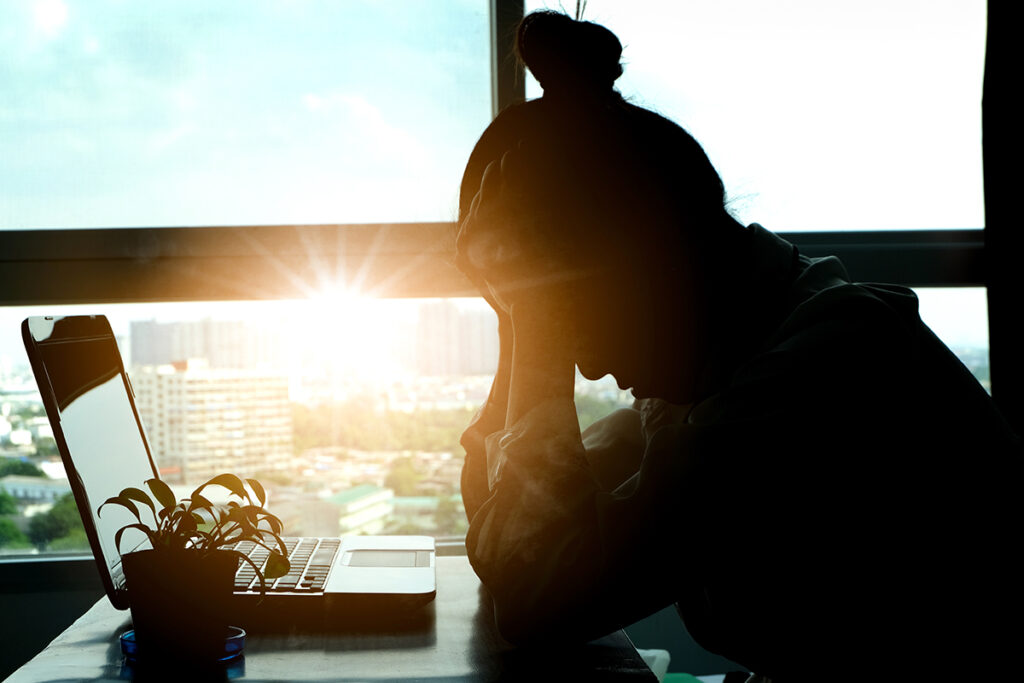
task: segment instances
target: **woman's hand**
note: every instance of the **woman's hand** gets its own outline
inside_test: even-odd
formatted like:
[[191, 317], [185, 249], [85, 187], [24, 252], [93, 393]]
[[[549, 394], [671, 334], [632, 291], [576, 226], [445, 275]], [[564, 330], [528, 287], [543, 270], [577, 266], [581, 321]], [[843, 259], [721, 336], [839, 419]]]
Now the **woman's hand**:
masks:
[[501, 189], [500, 165], [499, 161], [488, 166], [470, 208], [459, 227], [456, 243], [456, 266], [474, 283], [481, 295], [495, 311], [498, 321], [499, 343], [498, 367], [487, 399], [460, 438], [460, 443], [466, 449], [467, 457], [462, 476], [462, 490], [468, 516], [472, 516], [489, 494], [486, 466], [485, 440], [487, 436], [504, 428], [506, 424], [512, 371], [514, 336], [509, 302], [499, 294], [500, 288], [492, 285], [487, 275], [493, 273], [496, 263], [503, 261], [503, 255], [491, 253], [499, 249], [495, 241], [501, 237], [496, 230], [497, 216], [502, 213], [501, 202], [505, 194]]
[[543, 208], [543, 198], [551, 195], [551, 187], [538, 187], [546, 176], [543, 157], [528, 144], [521, 143], [487, 166], [482, 176], [481, 184], [461, 225], [457, 241], [457, 265], [468, 274], [500, 316], [506, 315], [510, 321], [514, 337], [507, 423], [513, 423], [534, 405], [551, 396], [572, 395], [574, 366], [572, 354], [574, 335], [568, 293], [572, 277], [570, 267], [552, 256], [547, 233], [561, 229]]
[[498, 314], [510, 314], [513, 304], [546, 296], [544, 290], [562, 280], [565, 272], [538, 242], [545, 236], [540, 228], [545, 219], [537, 198], [551, 189], [536, 187], [539, 173], [534, 167], [544, 161], [526, 145], [521, 143], [497, 160], [491, 162], [483, 173], [480, 186], [460, 227], [456, 242], [456, 263], [471, 279]]

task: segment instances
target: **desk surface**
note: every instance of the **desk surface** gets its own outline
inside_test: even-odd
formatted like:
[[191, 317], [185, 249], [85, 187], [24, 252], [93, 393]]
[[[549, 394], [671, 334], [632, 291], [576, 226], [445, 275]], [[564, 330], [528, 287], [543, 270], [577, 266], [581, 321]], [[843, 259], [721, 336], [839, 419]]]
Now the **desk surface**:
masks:
[[[580, 647], [547, 651], [517, 650], [502, 641], [494, 628], [490, 606], [466, 557], [437, 557], [437, 596], [421, 626], [414, 629], [390, 632], [357, 632], [301, 631], [294, 628], [272, 633], [249, 633], [243, 658], [216, 674], [215, 678], [260, 681], [438, 681], [581, 680], [656, 680], [622, 631]], [[123, 662], [117, 636], [128, 628], [128, 613], [115, 610], [104, 597], [45, 649], [7, 679], [13, 683], [52, 681], [119, 681], [145, 678]]]

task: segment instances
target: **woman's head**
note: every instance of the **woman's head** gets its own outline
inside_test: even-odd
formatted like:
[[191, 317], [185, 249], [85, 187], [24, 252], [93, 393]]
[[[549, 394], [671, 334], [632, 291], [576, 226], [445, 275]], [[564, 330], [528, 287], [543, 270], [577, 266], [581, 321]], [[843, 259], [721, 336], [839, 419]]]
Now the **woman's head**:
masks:
[[460, 222], [479, 187], [485, 167], [519, 144], [528, 144], [534, 161], [531, 210], [554, 217], [577, 216], [588, 220], [552, 221], [547, 237], [556, 242], [562, 237], [572, 241], [585, 234], [590, 240], [622, 233], [651, 240], [670, 239], [682, 231], [697, 233], [726, 216], [723, 183], [701, 147], [683, 128], [656, 113], [625, 101], [613, 86], [621, 72], [621, 43], [611, 31], [597, 24], [576, 21], [565, 15], [547, 11], [529, 14], [518, 27], [516, 48], [519, 56], [545, 89], [541, 98], [511, 106], [499, 114], [478, 140], [465, 169], [460, 195]]
[[625, 101], [613, 87], [621, 72], [621, 43], [607, 28], [547, 11], [526, 16], [517, 33], [517, 53], [544, 88], [544, 97], [512, 106], [500, 113], [479, 139], [466, 166], [460, 194], [460, 225], [468, 214], [487, 167], [514, 158], [520, 201], [509, 207], [507, 225], [519, 227], [521, 240], [546, 262], [556, 261], [569, 277], [581, 279], [572, 300], [584, 349], [596, 360], [579, 362], [585, 375], [612, 372], [637, 355], [637, 339], [654, 345], [653, 326], [676, 355], [692, 343], [694, 324], [680, 329], [680, 311], [666, 330], [665, 286], [686, 286], [671, 302], [691, 320], [699, 317], [697, 288], [703, 279], [701, 253], [709, 253], [718, 228], [731, 221], [725, 209], [724, 185], [699, 144], [682, 128], [658, 114]]

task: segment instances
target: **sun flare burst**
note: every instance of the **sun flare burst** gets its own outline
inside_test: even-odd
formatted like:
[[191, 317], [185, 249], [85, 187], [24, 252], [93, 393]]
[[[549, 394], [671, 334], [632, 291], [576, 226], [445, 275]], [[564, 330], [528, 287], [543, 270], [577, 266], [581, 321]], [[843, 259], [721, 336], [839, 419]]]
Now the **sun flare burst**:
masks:
[[295, 306], [297, 321], [292, 325], [294, 357], [303, 359], [305, 365], [319, 365], [322, 374], [340, 389], [344, 385], [355, 382], [365, 385], [385, 384], [401, 377], [405, 370], [396, 350], [396, 340], [408, 331], [402, 329], [405, 317], [402, 302], [379, 299], [350, 288], [333, 285], [321, 289]]

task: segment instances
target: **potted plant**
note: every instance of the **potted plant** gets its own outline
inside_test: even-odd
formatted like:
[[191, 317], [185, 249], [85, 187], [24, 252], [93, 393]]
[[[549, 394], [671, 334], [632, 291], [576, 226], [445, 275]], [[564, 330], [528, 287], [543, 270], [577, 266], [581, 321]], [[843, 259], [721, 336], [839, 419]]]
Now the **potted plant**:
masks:
[[[98, 515], [107, 504], [124, 507], [138, 520], [122, 527], [115, 534], [115, 545], [119, 550], [122, 538], [129, 529], [139, 530], [148, 538], [151, 548], [121, 555], [126, 582], [137, 650], [141, 657], [194, 661], [212, 661], [221, 658], [228, 629], [229, 605], [239, 561], [253, 566], [260, 583], [262, 596], [265, 591], [265, 580], [284, 576], [290, 569], [279, 519], [265, 510], [266, 496], [263, 486], [255, 479], [242, 479], [232, 474], [220, 474], [199, 486], [185, 499], [177, 501], [168, 485], [156, 478], [144, 482], [153, 496], [140, 488], [128, 487], [99, 506]], [[240, 541], [252, 541], [270, 553], [262, 568], [242, 553], [229, 547]], [[202, 492], [209, 486], [225, 487], [230, 495], [227, 504], [215, 505]]]

